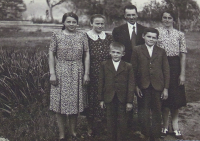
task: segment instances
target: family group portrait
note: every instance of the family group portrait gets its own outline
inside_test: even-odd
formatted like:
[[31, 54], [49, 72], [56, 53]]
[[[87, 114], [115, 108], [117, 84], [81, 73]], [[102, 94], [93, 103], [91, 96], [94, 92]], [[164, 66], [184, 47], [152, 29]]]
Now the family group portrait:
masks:
[[0, 141], [196, 141], [200, 140], [200, 72], [200, 0], [0, 0]]

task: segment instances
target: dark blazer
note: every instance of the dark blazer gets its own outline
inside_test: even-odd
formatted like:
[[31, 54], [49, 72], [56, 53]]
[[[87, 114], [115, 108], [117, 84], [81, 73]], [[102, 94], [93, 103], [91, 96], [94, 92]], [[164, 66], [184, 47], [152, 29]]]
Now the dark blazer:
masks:
[[133, 69], [131, 64], [123, 61], [120, 61], [120, 63], [117, 72], [115, 69], [112, 61], [111, 59], [103, 62], [102, 63], [100, 68], [99, 79], [98, 92], [99, 96], [99, 100], [104, 102], [107, 103], [111, 102], [115, 95], [116, 93], [118, 100], [122, 103], [132, 103], [134, 94], [135, 85], [134, 80], [134, 76]]
[[[132, 51], [132, 47], [130, 37], [128, 28], [128, 24], [126, 24], [128, 23], [124, 24], [118, 27], [114, 28], [112, 34], [115, 41], [118, 42], [122, 43], [125, 47], [125, 54], [122, 58], [122, 60], [127, 61], [125, 62], [130, 62], [131, 58]], [[145, 43], [143, 38], [142, 37], [143, 32], [145, 28], [145, 27], [137, 23], [137, 30], [136, 41], [136, 45], [140, 45]]]
[[169, 70], [170, 71], [168, 62], [166, 54], [164, 49], [154, 46], [152, 56], [151, 58], [147, 49], [146, 45], [142, 45], [135, 47], [133, 51], [131, 60], [133, 67], [134, 72], [136, 76], [136, 85], [139, 86], [140, 89], [144, 89], [148, 88], [151, 83], [153, 87], [153, 88], [158, 91], [163, 91], [164, 88], [167, 88], [167, 90], [169, 86], [170, 74]]

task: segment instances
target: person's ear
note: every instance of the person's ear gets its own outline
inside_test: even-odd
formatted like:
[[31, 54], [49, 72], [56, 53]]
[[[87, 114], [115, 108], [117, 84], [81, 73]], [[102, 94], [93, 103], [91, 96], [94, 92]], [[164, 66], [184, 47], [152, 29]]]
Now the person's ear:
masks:
[[126, 13], [124, 13], [124, 19], [126, 19]]
[[143, 34], [142, 34], [142, 35], [143, 40], [145, 35]]
[[137, 19], [138, 17], [138, 13], [136, 13]]
[[125, 51], [124, 50], [122, 56], [126, 55], [125, 54]]
[[90, 26], [93, 26], [93, 23], [90, 22]]

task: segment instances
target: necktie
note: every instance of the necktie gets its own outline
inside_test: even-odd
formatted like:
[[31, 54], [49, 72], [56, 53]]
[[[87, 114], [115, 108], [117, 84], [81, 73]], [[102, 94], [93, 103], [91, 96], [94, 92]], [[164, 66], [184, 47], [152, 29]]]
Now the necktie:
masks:
[[134, 48], [136, 44], [136, 40], [135, 27], [133, 27], [132, 36], [131, 35], [131, 40], [132, 50]]

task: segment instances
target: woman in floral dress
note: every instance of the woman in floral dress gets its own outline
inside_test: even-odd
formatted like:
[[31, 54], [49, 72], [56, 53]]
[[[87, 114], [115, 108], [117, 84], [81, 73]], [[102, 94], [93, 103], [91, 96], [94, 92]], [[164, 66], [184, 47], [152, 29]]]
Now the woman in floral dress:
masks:
[[[57, 32], [52, 34], [49, 51], [49, 57], [50, 79], [51, 86], [50, 97], [50, 110], [56, 112], [56, 114], [59, 130], [59, 140], [65, 140], [65, 130], [64, 132], [65, 127], [66, 115], [69, 115], [70, 132], [72, 139], [76, 138], [76, 130], [77, 116], [79, 112], [82, 112], [87, 105], [87, 99], [84, 84], [87, 84], [89, 80], [89, 52], [87, 34], [77, 31], [76, 29], [78, 22], [78, 16], [73, 13], [65, 13], [62, 19], [63, 27], [62, 31]], [[84, 53], [84, 68], [82, 58]]]
[[90, 82], [88, 86], [88, 97], [89, 107], [86, 112], [88, 121], [88, 134], [89, 136], [94, 135], [95, 130], [96, 131], [94, 123], [96, 123], [99, 119], [100, 121], [104, 117], [103, 112], [99, 105], [98, 96], [98, 80], [99, 70], [101, 62], [106, 60], [110, 58], [109, 50], [109, 46], [112, 41], [113, 41], [112, 36], [104, 32], [105, 21], [105, 17], [104, 16], [99, 14], [96, 14], [91, 16], [90, 23], [92, 27], [92, 29], [91, 30], [87, 32], [90, 52]]
[[167, 135], [168, 130], [169, 116], [169, 112], [171, 112], [172, 125], [174, 134], [176, 138], [180, 139], [182, 138], [182, 134], [180, 132], [178, 125], [178, 109], [183, 106], [186, 106], [186, 98], [184, 90], [185, 76], [185, 72], [186, 56], [187, 50], [186, 46], [184, 33], [181, 32], [173, 28], [173, 24], [176, 20], [174, 14], [170, 11], [164, 11], [162, 15], [162, 19], [163, 27], [161, 27], [157, 28], [159, 32], [158, 46], [159, 46], [165, 50], [168, 57], [168, 60], [170, 68], [170, 83], [168, 91], [168, 99], [163, 101], [162, 106], [163, 127], [161, 132], [163, 137]]

